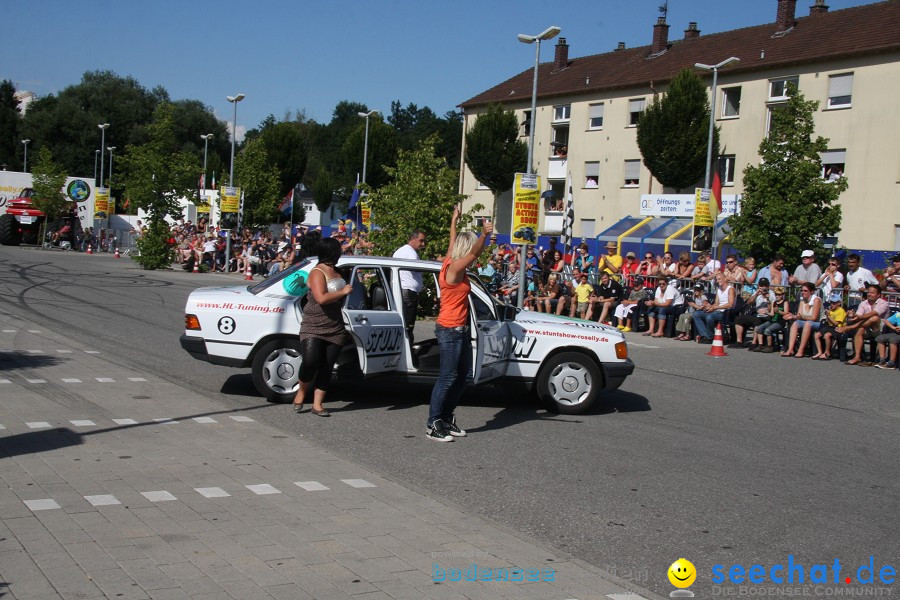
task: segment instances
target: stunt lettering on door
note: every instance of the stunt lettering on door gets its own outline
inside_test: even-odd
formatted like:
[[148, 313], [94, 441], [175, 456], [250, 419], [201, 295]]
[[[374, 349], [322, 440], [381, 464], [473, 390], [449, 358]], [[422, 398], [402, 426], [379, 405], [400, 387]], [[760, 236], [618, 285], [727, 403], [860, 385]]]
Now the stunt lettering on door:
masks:
[[399, 353], [404, 339], [404, 332], [402, 327], [384, 327], [382, 328], [373, 328], [370, 333], [365, 345], [365, 351], [367, 355], [374, 356]]
[[511, 338], [507, 336], [500, 338], [491, 336], [486, 338], [485, 358], [500, 360], [508, 358], [511, 352]]
[[531, 355], [536, 345], [537, 338], [528, 336], [526, 336], [520, 340], [516, 338], [513, 338], [513, 353], [516, 358], [529, 358]]

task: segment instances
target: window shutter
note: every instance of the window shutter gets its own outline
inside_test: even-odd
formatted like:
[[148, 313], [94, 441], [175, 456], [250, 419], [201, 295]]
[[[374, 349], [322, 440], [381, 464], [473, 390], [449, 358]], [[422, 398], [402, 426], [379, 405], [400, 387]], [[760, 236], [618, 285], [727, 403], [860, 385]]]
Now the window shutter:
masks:
[[829, 97], [851, 96], [852, 92], [853, 73], [850, 74], [838, 75], [830, 77], [829, 86]]
[[637, 99], [629, 101], [629, 112], [639, 112], [644, 110], [645, 106], [645, 99]]
[[629, 180], [639, 180], [640, 168], [640, 160], [625, 160], [625, 174], [624, 179]]
[[604, 104], [594, 104], [590, 106], [590, 119], [602, 119], [604, 115]]
[[600, 167], [599, 162], [585, 162], [585, 176], [588, 177], [592, 176], [595, 177], [599, 177], [599, 173]]
[[846, 150], [843, 149], [839, 150], [829, 150], [821, 153], [821, 162], [824, 164], [844, 164], [846, 161]]

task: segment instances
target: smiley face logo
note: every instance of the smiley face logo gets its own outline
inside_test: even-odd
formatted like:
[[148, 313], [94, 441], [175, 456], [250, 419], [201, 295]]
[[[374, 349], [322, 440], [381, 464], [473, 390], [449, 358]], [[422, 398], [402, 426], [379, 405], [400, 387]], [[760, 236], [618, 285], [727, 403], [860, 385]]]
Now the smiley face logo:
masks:
[[680, 558], [670, 566], [667, 574], [671, 584], [678, 588], [686, 588], [693, 584], [696, 578], [696, 569], [691, 562], [683, 558]]

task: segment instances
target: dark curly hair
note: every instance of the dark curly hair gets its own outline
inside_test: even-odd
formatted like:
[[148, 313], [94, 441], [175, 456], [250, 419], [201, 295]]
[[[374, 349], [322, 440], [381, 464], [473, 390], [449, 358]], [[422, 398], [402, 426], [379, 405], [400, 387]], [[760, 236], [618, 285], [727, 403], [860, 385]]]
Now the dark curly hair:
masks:
[[317, 255], [320, 263], [326, 264], [331, 266], [335, 266], [342, 255], [342, 248], [340, 243], [337, 239], [328, 237], [321, 240], [318, 245]]

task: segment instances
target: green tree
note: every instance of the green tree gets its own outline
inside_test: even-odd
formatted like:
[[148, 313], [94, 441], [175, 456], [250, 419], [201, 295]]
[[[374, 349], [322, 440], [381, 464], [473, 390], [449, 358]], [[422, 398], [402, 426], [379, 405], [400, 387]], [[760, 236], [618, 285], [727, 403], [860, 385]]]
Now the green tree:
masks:
[[22, 136], [20, 135], [22, 118], [18, 110], [18, 103], [15, 97], [16, 89], [11, 80], [3, 80], [0, 84], [0, 163], [5, 164], [9, 170], [19, 170], [22, 163], [18, 156], [20, 150], [24, 152], [21, 142]]
[[[644, 164], [661, 184], [679, 191], [697, 184], [705, 175], [710, 109], [706, 89], [701, 80], [690, 69], [684, 68], [672, 81], [666, 94], [660, 99], [654, 100], [641, 115], [637, 127], [637, 143], [643, 157]], [[714, 129], [712, 157], [718, 156], [718, 128]]]
[[316, 179], [313, 188], [313, 197], [317, 208], [322, 212], [327, 211], [332, 202], [334, 194], [334, 187], [332, 178], [327, 170], [322, 170]]
[[277, 167], [270, 165], [265, 145], [261, 138], [246, 143], [242, 151], [235, 159], [235, 184], [240, 187], [244, 197], [243, 206], [243, 224], [250, 226], [260, 226], [272, 224], [277, 218], [279, 205], [283, 197], [280, 193], [279, 174]]
[[788, 263], [799, 263], [801, 250], [812, 249], [818, 253], [823, 252], [822, 237], [834, 235], [841, 227], [841, 207], [836, 203], [841, 193], [848, 188], [848, 180], [844, 176], [832, 182], [823, 179], [820, 153], [828, 149], [828, 140], [820, 136], [814, 138], [814, 114], [820, 103], [806, 100], [794, 85], [789, 85], [789, 101], [774, 111], [771, 129], [768, 137], [762, 140], [758, 150], [763, 164], [746, 166], [743, 177], [744, 187], [739, 214], [729, 218], [732, 243], [741, 253], [769, 261], [776, 252], [784, 255]]
[[46, 147], [41, 147], [31, 169], [33, 180], [32, 186], [35, 194], [31, 198], [34, 207], [43, 212], [46, 216], [43, 226], [44, 230], [41, 235], [41, 241], [45, 238], [48, 223], [56, 220], [68, 207], [68, 202], [64, 191], [67, 175], [64, 169], [53, 160], [52, 152]]
[[486, 112], [479, 115], [474, 124], [466, 134], [466, 147], [465, 162], [476, 179], [492, 191], [494, 198], [491, 216], [496, 220], [498, 197], [513, 186], [515, 173], [527, 170], [527, 145], [518, 138], [518, 122], [513, 112], [504, 110], [500, 104], [493, 103], [489, 106]]
[[[369, 117], [368, 154], [365, 183], [371, 188], [376, 189], [387, 183], [389, 179], [387, 169], [395, 164], [397, 149], [396, 132], [392, 127], [381, 120], [380, 116], [376, 114]], [[342, 156], [344, 165], [348, 168], [354, 182], [358, 172], [362, 177], [363, 159], [365, 151], [365, 120], [357, 118], [360, 122], [355, 129], [347, 135], [342, 148]]]
[[269, 162], [279, 170], [279, 193], [283, 195], [288, 193], [296, 185], [301, 182], [305, 172], [308, 159], [309, 147], [309, 132], [305, 124], [297, 121], [278, 122], [263, 129], [261, 138], [265, 146]]
[[197, 175], [201, 169], [200, 159], [195, 153], [182, 151], [174, 130], [174, 106], [169, 103], [163, 103], [156, 109], [153, 121], [147, 128], [148, 141], [139, 145], [129, 144], [119, 162], [120, 180], [131, 203], [149, 213], [149, 225], [147, 234], [141, 237], [138, 243], [141, 255], [134, 258], [144, 269], [155, 269], [169, 267], [173, 257], [171, 249], [167, 243], [168, 233], [165, 217], [171, 215], [179, 218], [182, 214], [179, 202], [180, 198], [192, 198], [196, 193]]

